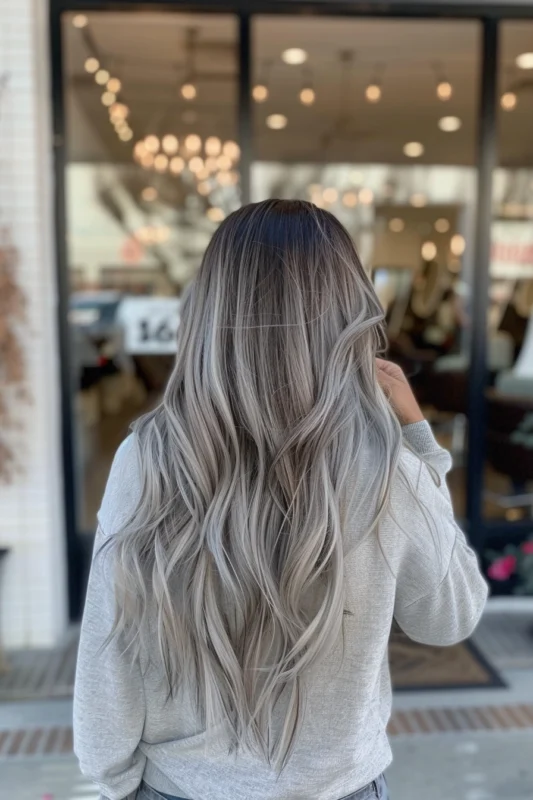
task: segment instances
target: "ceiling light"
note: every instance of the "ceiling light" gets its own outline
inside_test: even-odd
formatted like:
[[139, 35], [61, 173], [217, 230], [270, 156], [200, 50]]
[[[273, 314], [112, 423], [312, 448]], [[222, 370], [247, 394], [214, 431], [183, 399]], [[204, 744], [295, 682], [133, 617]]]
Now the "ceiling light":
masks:
[[300, 102], [305, 105], [311, 105], [315, 102], [316, 96], [315, 92], [311, 87], [306, 87], [301, 89], [299, 96]]
[[185, 166], [184, 159], [179, 156], [174, 156], [170, 161], [170, 166], [169, 164], [170, 171], [174, 174], [180, 174], [183, 170]]
[[518, 99], [516, 93], [509, 91], [501, 95], [500, 104], [502, 109], [507, 111], [511, 111], [516, 107]]
[[107, 70], [103, 69], [99, 69], [95, 75], [95, 82], [100, 85], [105, 85], [110, 78], [110, 74]]
[[88, 17], [83, 14], [76, 14], [72, 19], [73, 26], [80, 29], [86, 27], [88, 24]]
[[205, 151], [207, 155], [212, 157], [217, 156], [220, 154], [222, 146], [221, 141], [217, 136], [211, 136], [206, 139], [205, 144]]
[[356, 206], [358, 202], [358, 197], [356, 193], [352, 191], [348, 191], [343, 194], [342, 202], [347, 208], [352, 208]]
[[130, 128], [126, 128], [120, 131], [119, 130], [118, 135], [121, 140], [125, 142], [130, 141], [133, 137], [133, 133], [131, 129]]
[[426, 261], [433, 261], [437, 254], [437, 247], [435, 243], [431, 241], [428, 241], [423, 243], [421, 251], [422, 258]]
[[129, 108], [125, 104], [119, 103], [114, 103], [109, 110], [111, 120], [126, 119], [129, 115]]
[[111, 106], [115, 103], [116, 99], [116, 94], [113, 92], [107, 91], [102, 94], [101, 99], [102, 104], [106, 106]]
[[445, 218], [440, 218], [435, 221], [434, 226], [435, 230], [439, 233], [445, 233], [449, 231], [450, 227], [450, 222]]
[[253, 87], [252, 96], [255, 101], [260, 103], [265, 102], [268, 98], [269, 92], [267, 86], [263, 84], [258, 84]]
[[168, 158], [164, 153], [159, 153], [154, 160], [154, 168], [159, 172], [163, 172], [167, 169], [169, 162]]
[[451, 99], [453, 92], [453, 87], [448, 81], [444, 80], [437, 84], [436, 92], [439, 99], [443, 101], [447, 101]]
[[197, 90], [195, 85], [191, 83], [185, 83], [180, 87], [181, 94], [184, 99], [189, 101], [195, 99], [197, 95]]
[[240, 155], [240, 149], [237, 143], [231, 140], [229, 140], [224, 143], [222, 150], [224, 154], [234, 161], [238, 160]]
[[112, 92], [117, 93], [121, 91], [122, 85], [120, 79], [113, 77], [108, 80], [107, 85], [107, 89]]
[[98, 72], [100, 65], [98, 59], [92, 57], [88, 57], [85, 62], [84, 67], [87, 72], [92, 74]]
[[135, 144], [134, 149], [134, 154], [135, 158], [140, 160], [144, 155], [148, 152], [145, 146], [144, 141], [139, 141]]
[[365, 96], [367, 101], [371, 103], [378, 103], [381, 99], [382, 95], [382, 91], [381, 87], [377, 84], [371, 84], [366, 87], [365, 92]]
[[223, 220], [225, 215], [222, 209], [217, 207], [210, 207], [206, 213], [207, 217], [212, 221], [219, 222]]
[[190, 153], [195, 153], [201, 151], [202, 142], [201, 138], [196, 134], [189, 134], [185, 139], [185, 146]]
[[154, 154], [158, 152], [160, 144], [158, 137], [154, 135], [149, 135], [145, 137], [144, 144], [147, 151]]
[[179, 144], [178, 140], [176, 136], [172, 134], [166, 134], [162, 139], [162, 148], [168, 155], [172, 155], [177, 153]]
[[339, 194], [337, 189], [332, 187], [324, 189], [322, 195], [324, 202], [329, 203], [335, 203], [338, 199]]
[[421, 193], [414, 193], [410, 198], [410, 203], [413, 207], [417, 208], [421, 208], [427, 205], [427, 198], [425, 194]]
[[452, 237], [450, 244], [450, 250], [454, 256], [460, 256], [465, 252], [466, 243], [464, 238], [461, 234], [457, 234]]
[[389, 230], [393, 232], [398, 233], [403, 231], [405, 227], [405, 223], [403, 219], [399, 218], [390, 219], [388, 224]]
[[403, 152], [407, 157], [412, 158], [416, 158], [421, 156], [424, 152], [424, 147], [422, 143], [418, 142], [407, 142], [403, 148]]
[[288, 120], [286, 116], [282, 114], [270, 114], [266, 119], [266, 123], [269, 128], [273, 130], [280, 130], [286, 127], [288, 123]]
[[371, 205], [374, 199], [374, 195], [373, 191], [369, 188], [362, 188], [359, 193], [358, 198], [360, 203], [364, 205]]
[[526, 70], [533, 69], [533, 52], [526, 52], [517, 56], [515, 62], [518, 68]]
[[299, 48], [290, 48], [283, 51], [281, 56], [283, 61], [287, 64], [292, 65], [300, 65], [306, 62], [308, 56], [307, 52], [303, 49]]
[[141, 195], [143, 200], [147, 202], [151, 202], [157, 199], [158, 193], [156, 189], [152, 186], [148, 186], [143, 189]]
[[446, 132], [455, 132], [459, 130], [462, 126], [462, 122], [460, 118], [456, 116], [446, 116], [439, 119], [438, 125], [441, 131]]

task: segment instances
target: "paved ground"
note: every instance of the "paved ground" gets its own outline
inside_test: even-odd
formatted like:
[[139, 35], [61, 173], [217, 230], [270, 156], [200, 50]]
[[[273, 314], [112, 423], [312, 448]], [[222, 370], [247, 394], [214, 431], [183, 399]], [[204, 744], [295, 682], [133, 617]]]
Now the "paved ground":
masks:
[[[463, 734], [448, 734], [399, 738], [394, 740], [395, 761], [388, 776], [392, 800], [530, 800], [533, 796], [533, 761], [532, 732], [518, 732]], [[79, 773], [75, 760], [71, 757], [27, 761], [15, 760], [3, 762], [1, 766], [0, 800], [97, 800], [98, 793]]]

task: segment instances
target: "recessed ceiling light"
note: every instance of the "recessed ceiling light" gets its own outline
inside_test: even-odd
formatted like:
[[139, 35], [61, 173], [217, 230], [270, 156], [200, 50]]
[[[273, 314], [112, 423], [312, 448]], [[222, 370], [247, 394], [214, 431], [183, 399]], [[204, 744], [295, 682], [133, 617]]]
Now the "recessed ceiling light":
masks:
[[288, 120], [286, 116], [282, 114], [270, 114], [266, 119], [266, 123], [268, 127], [274, 130], [280, 130], [286, 127], [288, 123]]
[[368, 102], [373, 103], [378, 103], [381, 99], [382, 95], [382, 91], [381, 87], [377, 84], [371, 84], [366, 87], [365, 92], [365, 96]]
[[527, 52], [517, 55], [515, 63], [518, 68], [526, 70], [533, 69], [533, 52]]
[[424, 152], [424, 147], [422, 143], [418, 142], [409, 142], [404, 145], [403, 150], [404, 153], [407, 157], [414, 158], [420, 157]]
[[267, 85], [262, 84], [258, 84], [253, 87], [252, 93], [253, 99], [257, 102], [265, 102], [268, 98], [268, 94], [269, 94]]
[[438, 98], [443, 101], [448, 101], [452, 96], [453, 92], [453, 88], [450, 82], [443, 80], [438, 83], [436, 91]]
[[282, 52], [281, 56], [283, 61], [287, 64], [292, 65], [298, 65], [302, 64], [307, 60], [308, 56], [307, 52], [301, 48], [289, 48]]
[[439, 119], [438, 125], [441, 131], [446, 132], [453, 132], [457, 131], [461, 128], [462, 122], [460, 118], [456, 116], [446, 116]]
[[311, 87], [304, 87], [300, 92], [299, 97], [302, 104], [307, 105], [312, 105], [315, 101], [316, 97], [315, 92]]

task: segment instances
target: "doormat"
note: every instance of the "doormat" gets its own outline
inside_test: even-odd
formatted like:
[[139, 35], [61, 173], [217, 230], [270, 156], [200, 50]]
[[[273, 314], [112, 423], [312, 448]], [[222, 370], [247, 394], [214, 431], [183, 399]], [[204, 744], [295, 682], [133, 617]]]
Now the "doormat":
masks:
[[389, 655], [392, 683], [395, 691], [489, 688], [502, 688], [506, 685], [497, 671], [470, 640], [459, 644], [447, 647], [437, 647], [424, 645], [412, 642], [399, 628], [393, 627], [389, 648]]
[[[414, 643], [396, 627], [392, 632], [389, 651], [392, 681], [395, 691], [501, 687], [505, 685], [497, 672], [471, 641], [450, 647], [432, 647]], [[78, 641], [78, 631], [71, 632], [63, 644], [52, 650], [26, 650], [12, 651], [7, 654], [5, 668], [0, 670], [0, 702], [23, 700], [33, 700], [71, 697], [73, 692]]]

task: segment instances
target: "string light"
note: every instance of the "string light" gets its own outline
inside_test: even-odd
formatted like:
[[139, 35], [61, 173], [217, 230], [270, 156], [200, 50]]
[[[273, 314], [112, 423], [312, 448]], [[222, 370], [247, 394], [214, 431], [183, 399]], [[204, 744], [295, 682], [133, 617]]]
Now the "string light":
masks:
[[331, 187], [324, 189], [322, 195], [324, 202], [329, 203], [335, 203], [338, 199], [339, 194], [336, 188]]
[[125, 142], [129, 141], [133, 138], [133, 134], [132, 130], [128, 127], [118, 132], [118, 135], [121, 140]]
[[154, 157], [153, 153], [147, 151], [141, 156], [140, 161], [141, 165], [145, 168], [151, 168], [154, 163]]
[[181, 86], [180, 92], [183, 98], [188, 101], [195, 99], [197, 95], [197, 91], [196, 87], [193, 83], [187, 82]]
[[511, 91], [508, 91], [501, 95], [500, 104], [502, 109], [506, 111], [510, 111], [515, 109], [517, 105], [518, 99], [516, 93]]
[[189, 163], [189, 168], [191, 172], [196, 173], [200, 171], [204, 168], [204, 162], [202, 158], [198, 156], [194, 156]]
[[84, 65], [85, 71], [91, 74], [95, 73], [99, 70], [100, 66], [99, 60], [93, 57], [86, 58]]
[[455, 234], [452, 238], [450, 242], [450, 249], [453, 255], [458, 257], [464, 253], [466, 246], [466, 242], [463, 236], [459, 234]]
[[76, 14], [72, 19], [72, 23], [74, 27], [79, 29], [83, 28], [87, 26], [89, 21], [87, 16], [83, 14]]
[[116, 101], [116, 93], [109, 91], [107, 91], [102, 94], [101, 99], [102, 104], [106, 106], [112, 106]]
[[229, 140], [224, 143], [222, 150], [223, 154], [233, 160], [237, 160], [240, 155], [240, 149], [236, 142]]
[[228, 155], [222, 155], [217, 158], [217, 168], [222, 171], [231, 169], [232, 161]]
[[106, 85], [110, 78], [110, 74], [107, 70], [103, 69], [99, 69], [95, 75], [95, 82], [100, 85]]
[[110, 107], [109, 112], [111, 121], [124, 120], [129, 116], [129, 108], [125, 104], [119, 103], [115, 103]]
[[253, 87], [252, 92], [252, 96], [255, 101], [259, 103], [265, 102], [268, 98], [269, 94], [269, 91], [267, 86], [263, 84], [258, 84]]
[[343, 194], [342, 202], [347, 208], [352, 208], [356, 206], [358, 202], [358, 197], [356, 193], [352, 191], [348, 191]]
[[455, 132], [459, 130], [462, 126], [462, 122], [460, 118], [456, 116], [446, 116], [439, 119], [438, 126], [442, 132]]
[[122, 86], [121, 82], [117, 77], [113, 77], [108, 80], [107, 85], [107, 89], [112, 92], [116, 94], [121, 90]]

